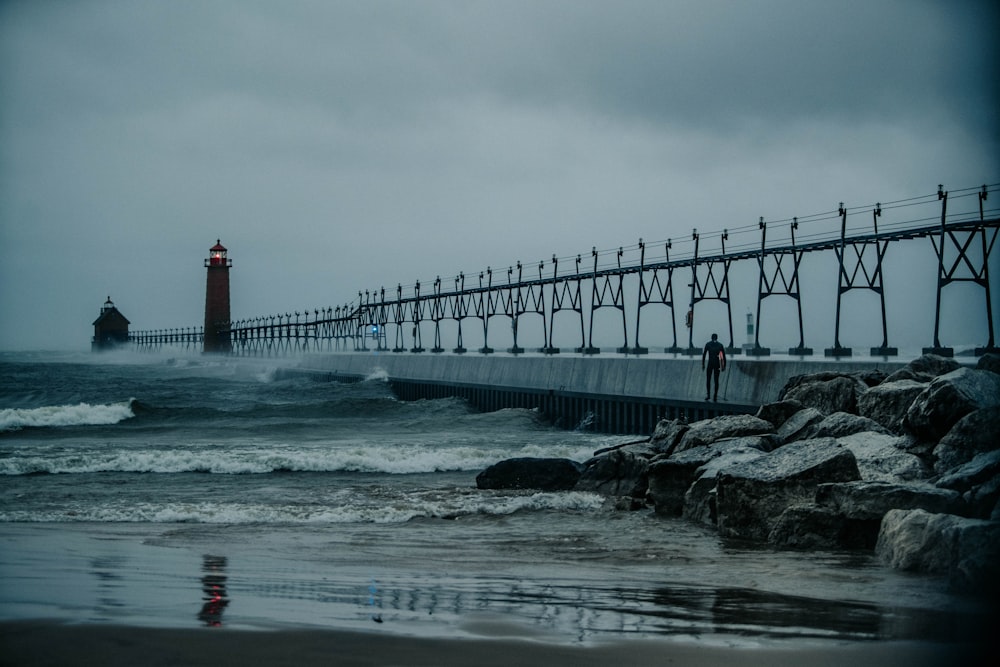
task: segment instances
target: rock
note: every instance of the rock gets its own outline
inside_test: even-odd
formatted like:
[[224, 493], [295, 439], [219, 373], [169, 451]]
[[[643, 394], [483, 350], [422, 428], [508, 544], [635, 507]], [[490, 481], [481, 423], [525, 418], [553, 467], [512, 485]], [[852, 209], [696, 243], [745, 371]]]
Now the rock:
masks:
[[995, 521], [1000, 519], [1000, 474], [966, 491], [962, 497], [969, 509], [968, 516], [975, 518], [990, 519]]
[[733, 448], [742, 447], [759, 450], [764, 453], [768, 453], [781, 446], [782, 442], [774, 432], [761, 435], [751, 435], [728, 438], [724, 438], [713, 443], [717, 445], [727, 445]]
[[783, 443], [788, 443], [809, 438], [816, 427], [824, 418], [824, 414], [815, 408], [806, 408], [796, 413], [786, 420], [777, 431], [777, 434]]
[[939, 441], [964, 415], [979, 409], [1000, 404], [1000, 375], [988, 371], [960, 368], [935, 379], [918, 395], [908, 410], [905, 420], [905, 428], [924, 440]]
[[785, 400], [763, 405], [759, 409], [755, 416], [760, 419], [770, 422], [775, 428], [779, 428], [793, 415], [805, 407], [799, 401], [793, 400]]
[[842, 412], [837, 412], [826, 416], [823, 420], [816, 424], [816, 428], [811, 437], [817, 438], [822, 437], [832, 437], [837, 438], [854, 434], [868, 432], [880, 433], [888, 435], [889, 431], [873, 420], [854, 414]]
[[803, 406], [816, 408], [824, 414], [836, 412], [857, 413], [857, 396], [870, 388], [866, 380], [879, 384], [874, 380], [886, 377], [877, 371], [867, 372], [846, 374], [834, 372], [828, 372], [806, 375], [793, 376], [779, 394], [779, 400], [798, 400]]
[[919, 508], [934, 512], [962, 511], [966, 506], [957, 492], [940, 489], [927, 484], [895, 484], [883, 482], [856, 481], [843, 483], [826, 483], [818, 485], [815, 503], [789, 506], [780, 516], [768, 536], [768, 542], [780, 546], [795, 548], [827, 548], [872, 550], [876, 545], [883, 516], [890, 510]]
[[788, 506], [776, 520], [767, 538], [768, 543], [787, 548], [820, 549], [845, 548], [850, 549], [871, 549], [874, 545], [878, 530], [878, 521], [859, 521], [848, 519], [829, 508], [810, 504]]
[[725, 439], [713, 444], [695, 448], [675, 454], [668, 458], [659, 458], [650, 464], [647, 474], [648, 480], [647, 499], [658, 514], [676, 516], [682, 513], [685, 493], [698, 475], [697, 471], [710, 461], [731, 451], [749, 449], [744, 442], [738, 439]]
[[854, 453], [862, 480], [869, 481], [901, 482], [923, 479], [929, 476], [930, 471], [926, 463], [917, 456], [905, 451], [906, 438], [880, 433], [868, 432], [837, 438], [838, 442], [847, 447]]
[[976, 455], [972, 460], [939, 479], [935, 485], [941, 488], [953, 489], [963, 493], [990, 480], [1000, 474], [1000, 450], [995, 450]]
[[677, 444], [690, 427], [687, 423], [679, 420], [659, 420], [650, 439], [650, 446], [658, 453], [663, 453], [668, 455], [672, 453]]
[[936, 460], [934, 466], [935, 471], [942, 474], [971, 460], [979, 453], [1000, 448], [1000, 406], [993, 406], [971, 412], [960, 419], [942, 439], [933, 451]]
[[751, 461], [762, 456], [767, 452], [756, 447], [740, 445], [737, 441], [746, 441], [748, 438], [730, 440], [734, 447], [707, 462], [694, 471], [694, 480], [684, 494], [683, 501], [682, 517], [692, 521], [715, 525], [717, 517], [716, 500], [717, 476], [731, 466]]
[[1000, 374], [1000, 354], [990, 353], [980, 357], [975, 369], [989, 371], [995, 373]]
[[903, 425], [907, 411], [915, 399], [925, 388], [926, 384], [909, 379], [902, 379], [895, 381], [889, 381], [869, 389], [858, 396], [858, 414], [880, 424], [891, 432], [897, 434], [903, 434]]
[[700, 421], [693, 423], [677, 445], [674, 451], [675, 454], [697, 447], [704, 446], [726, 438], [767, 434], [773, 432], [774, 428], [771, 423], [750, 415], [728, 415]]
[[816, 494], [816, 504], [827, 508], [849, 519], [876, 521], [875, 532], [878, 533], [878, 524], [887, 512], [894, 509], [922, 509], [931, 513], [964, 514], [966, 506], [961, 496], [957, 491], [939, 488], [925, 483], [894, 483], [879, 481], [853, 481], [855, 482], [819, 484]]
[[926, 354], [916, 359], [887, 377], [883, 384], [904, 380], [909, 380], [924, 383], [928, 383], [938, 376], [946, 374], [958, 369], [962, 366], [954, 359], [930, 354]]
[[933, 460], [933, 450], [937, 443], [923, 441], [911, 434], [905, 434], [897, 437], [896, 445], [901, 449], [917, 456], [923, 460], [928, 462]]
[[875, 386], [886, 380], [886, 374], [878, 370], [864, 370], [854, 372], [832, 371], [826, 371], [810, 374], [795, 375], [790, 378], [779, 393], [779, 400], [785, 400], [790, 391], [802, 385], [815, 382], [826, 382], [840, 378], [847, 378], [859, 381], [867, 386]]
[[556, 458], [540, 458], [525, 457], [503, 460], [480, 472], [476, 477], [477, 489], [534, 489], [546, 491], [568, 490], [574, 488], [580, 477], [583, 470], [583, 465], [568, 459]]
[[850, 374], [850, 376], [859, 380], [865, 384], [869, 388], [876, 386], [884, 382], [888, 377], [887, 373], [877, 369], [873, 369], [869, 370], [857, 371]]
[[952, 545], [940, 539], [943, 529], [951, 525], [955, 515], [931, 513], [924, 510], [915, 510], [891, 510], [884, 516], [875, 550], [878, 557], [882, 562], [896, 569], [939, 573], [947, 571], [951, 558], [950, 552]]
[[843, 482], [861, 479], [854, 455], [851, 450], [831, 438], [802, 441], [786, 445], [764, 456], [748, 462], [729, 467], [718, 475], [716, 497], [718, 528], [722, 536], [765, 541], [778, 518], [785, 509], [792, 505], [812, 502], [818, 485], [825, 482]]
[[585, 463], [583, 471], [573, 489], [580, 491], [588, 491], [610, 496], [627, 496], [637, 498], [645, 498], [647, 487], [647, 476], [648, 458], [640, 454], [623, 448], [593, 458]]
[[921, 509], [888, 511], [883, 519], [876, 547], [876, 554], [885, 563], [897, 569], [930, 573], [947, 574], [952, 587], [959, 590], [991, 595], [1000, 594], [1000, 522], [964, 518], [948, 514], [933, 514]]
[[671, 516], [677, 516], [681, 514], [684, 502], [684, 494], [695, 478], [697, 469], [705, 463], [721, 454], [720, 448], [702, 447], [668, 458], [655, 460], [648, 469], [647, 501], [653, 506], [656, 513]]

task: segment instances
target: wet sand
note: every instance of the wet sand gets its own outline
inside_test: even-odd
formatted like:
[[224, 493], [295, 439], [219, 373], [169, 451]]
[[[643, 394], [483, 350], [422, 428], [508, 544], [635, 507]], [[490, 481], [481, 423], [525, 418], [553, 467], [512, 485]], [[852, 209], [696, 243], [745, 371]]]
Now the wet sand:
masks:
[[[284, 665], [543, 666], [669, 665], [699, 667], [711, 665], [948, 667], [993, 663], [976, 659], [986, 652], [962, 642], [990, 636], [990, 655], [1000, 647], [991, 635], [997, 620], [958, 606], [911, 617], [905, 605], [873, 609], [872, 605], [829, 602], [848, 611], [847, 628], [796, 616], [822, 613], [814, 606], [784, 606], [797, 598], [742, 597], [726, 601], [720, 591], [710, 599], [651, 600], [625, 624], [607, 609], [619, 599], [592, 592], [581, 600], [548, 590], [539, 602], [537, 580], [519, 580], [523, 591], [506, 584], [493, 586], [486, 575], [457, 571], [431, 582], [420, 570], [395, 572], [384, 593], [355, 561], [371, 554], [354, 546], [390, 543], [377, 526], [358, 531], [226, 529], [203, 527], [87, 524], [6, 524], [0, 532], [0, 665]], [[634, 562], [617, 569], [600, 563], [608, 578], [642, 567]], [[233, 555], [231, 563], [201, 554], [217, 548]], [[539, 577], [540, 566], [532, 559], [521, 574]], [[656, 637], [657, 622], [675, 628], [673, 635]], [[395, 558], [394, 567], [430, 560]], [[921, 601], [927, 605], [942, 598], [931, 596]], [[394, 530], [396, 539], [410, 534]], [[582, 575], [573, 580], [587, 587]]]
[[846, 665], [853, 667], [927, 667], [987, 664], [985, 647], [913, 642], [855, 642], [826, 645], [735, 648], [646, 640], [628, 641], [590, 646], [574, 646], [501, 638], [457, 639], [423, 638], [378, 633], [317, 630], [246, 631], [219, 628], [181, 629], [158, 629], [108, 625], [73, 625], [40, 621], [0, 622], [0, 665], [54, 665], [154, 666], [291, 665], [306, 667], [317, 665], [498, 666], [542, 666], [671, 665], [697, 667], [725, 665], [784, 667], [830, 667]]

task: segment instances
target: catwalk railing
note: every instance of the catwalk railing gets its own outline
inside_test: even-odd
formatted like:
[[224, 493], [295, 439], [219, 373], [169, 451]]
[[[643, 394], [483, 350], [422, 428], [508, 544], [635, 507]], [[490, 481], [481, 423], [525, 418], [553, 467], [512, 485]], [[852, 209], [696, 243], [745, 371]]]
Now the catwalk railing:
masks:
[[[746, 354], [767, 355], [771, 350], [761, 345], [763, 301], [775, 295], [793, 300], [798, 318], [798, 344], [787, 350], [790, 355], [810, 355], [814, 351], [805, 344], [801, 274], [805, 257], [833, 253], [837, 261], [836, 316], [832, 347], [825, 349], [827, 357], [851, 356], [852, 350], [841, 345], [841, 301], [852, 290], [868, 290], [879, 297], [882, 341], [869, 350], [875, 356], [895, 356], [898, 349], [890, 346], [883, 264], [890, 245], [929, 238], [937, 260], [925, 268], [936, 273], [936, 305], [932, 343], [923, 350], [949, 356], [954, 352], [940, 343], [942, 304], [950, 284], [967, 283], [981, 287], [986, 317], [985, 346], [976, 349], [977, 354], [996, 350], [989, 264], [1000, 227], [999, 208], [986, 209], [985, 202], [996, 200], [997, 184], [948, 192], [941, 188], [931, 195], [849, 209], [841, 203], [836, 211], [776, 221], [760, 220], [755, 224], [703, 235], [694, 229], [689, 237], [599, 251], [525, 265], [519, 262], [502, 270], [488, 269], [471, 278], [463, 272], [446, 281], [438, 277], [428, 287], [419, 282], [404, 288], [359, 291], [356, 301], [340, 306], [247, 318], [223, 324], [220, 331], [228, 337], [232, 355], [279, 356], [311, 352], [375, 350], [418, 353], [427, 351], [423, 339], [428, 328], [433, 336], [429, 352], [445, 352], [442, 324], [451, 323], [455, 353], [466, 353], [464, 325], [474, 322], [481, 345], [476, 352], [490, 354], [490, 326], [496, 316], [508, 319], [513, 344], [505, 350], [516, 354], [525, 352], [520, 335], [526, 317], [540, 323], [541, 339], [533, 338], [533, 352], [560, 354], [555, 337], [556, 321], [572, 320], [570, 337], [579, 337], [579, 343], [564, 349], [584, 354], [600, 353], [594, 337], [594, 323], [603, 310], [620, 319], [620, 354], [643, 354], [649, 351], [640, 338], [642, 317], [651, 308], [667, 309], [671, 341], [662, 348], [665, 352], [700, 353], [693, 340], [694, 323], [702, 302], [715, 301], [724, 305], [728, 321], [729, 352], [741, 353], [734, 345], [730, 272], [735, 262], [756, 264], [758, 283], [756, 298], [757, 327], [753, 345], [745, 347]], [[137, 346], [146, 348], [164, 345], [197, 346], [204, 338], [201, 330], [192, 328], [137, 332], [130, 337]], [[687, 331], [687, 341], [678, 341], [678, 308]], [[684, 289], [674, 291], [679, 276]]]
[[151, 350], [167, 346], [200, 351], [203, 347], [204, 341], [204, 332], [202, 327], [189, 327], [185, 328], [147, 330], [132, 332], [128, 335], [131, 344], [140, 350]]

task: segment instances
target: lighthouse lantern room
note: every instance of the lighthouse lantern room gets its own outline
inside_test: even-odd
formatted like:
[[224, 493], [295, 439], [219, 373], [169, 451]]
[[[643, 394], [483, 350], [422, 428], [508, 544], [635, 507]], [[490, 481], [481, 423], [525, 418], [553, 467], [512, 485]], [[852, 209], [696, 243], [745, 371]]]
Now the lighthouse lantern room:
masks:
[[206, 266], [226, 266], [231, 267], [232, 263], [227, 258], [227, 250], [218, 239], [216, 245], [211, 248], [209, 259], [206, 260]]

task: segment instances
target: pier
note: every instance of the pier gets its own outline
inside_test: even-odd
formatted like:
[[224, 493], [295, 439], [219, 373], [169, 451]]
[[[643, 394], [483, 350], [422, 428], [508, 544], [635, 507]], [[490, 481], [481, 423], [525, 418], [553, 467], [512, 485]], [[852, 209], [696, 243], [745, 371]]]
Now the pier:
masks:
[[[209, 250], [205, 326], [129, 332], [128, 339], [138, 350], [156, 351], [166, 346], [251, 358], [299, 357], [302, 370], [350, 382], [383, 373], [403, 400], [457, 396], [484, 410], [531, 407], [567, 428], [584, 427], [611, 433], [649, 433], [660, 418], [683, 418], [687, 421], [756, 411], [760, 404], [775, 400], [789, 377], [822, 371], [893, 370], [921, 353], [956, 356], [944, 337], [959, 335], [976, 346], [956, 352], [979, 356], [996, 351], [994, 284], [989, 274], [1000, 229], [999, 183], [947, 191], [943, 186], [923, 196], [852, 207], [842, 204], [830, 212], [779, 220], [758, 219], [751, 224], [661, 241], [639, 243], [572, 256], [448, 276], [423, 283], [358, 290], [356, 299], [344, 304], [232, 320], [229, 308], [229, 271], [232, 265], [221, 242]], [[701, 343], [716, 331], [730, 361], [720, 380], [720, 401], [705, 402], [705, 376], [700, 366]], [[927, 305], [908, 310], [933, 315], [924, 319], [926, 345], [901, 358], [895, 338], [904, 329], [912, 336], [915, 326], [895, 304], [916, 297]], [[868, 326], [871, 344], [856, 350], [843, 343], [849, 328], [842, 313], [859, 291], [870, 296], [852, 306]], [[746, 343], [735, 341], [732, 283], [752, 290]], [[764, 307], [784, 301], [784, 317], [766, 317]], [[780, 336], [793, 346], [773, 351], [766, 338]], [[909, 259], [922, 243], [934, 253], [919, 261]], [[830, 343], [815, 349], [806, 336]]]
[[544, 418], [566, 428], [583, 428], [607, 433], [649, 435], [660, 419], [700, 420], [728, 414], [754, 414], [761, 404], [774, 401], [787, 380], [794, 375], [831, 371], [844, 372], [880, 370], [890, 373], [903, 366], [905, 362], [880, 360], [732, 359], [720, 377], [720, 401], [704, 401], [705, 374], [698, 359], [667, 356], [618, 356], [614, 357], [523, 355], [464, 356], [456, 355], [401, 355], [370, 353], [315, 354], [304, 357], [297, 369], [337, 381], [359, 381], [368, 378], [385, 378], [401, 400], [462, 398], [481, 411], [491, 411], [508, 408], [537, 409]]

